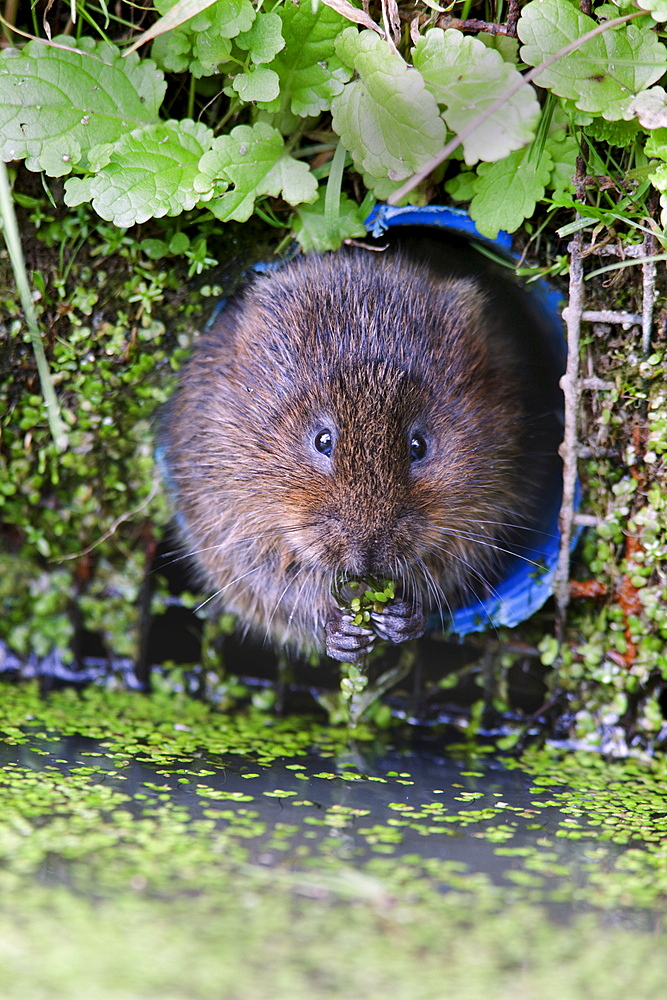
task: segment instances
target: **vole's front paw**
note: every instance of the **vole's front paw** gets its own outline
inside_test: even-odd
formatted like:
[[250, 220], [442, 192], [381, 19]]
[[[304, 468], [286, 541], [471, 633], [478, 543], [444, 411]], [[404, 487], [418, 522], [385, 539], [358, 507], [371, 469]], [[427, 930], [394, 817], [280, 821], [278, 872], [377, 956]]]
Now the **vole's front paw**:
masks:
[[373, 647], [376, 637], [375, 632], [368, 628], [353, 624], [352, 616], [343, 612], [338, 607], [330, 612], [325, 625], [326, 651], [329, 656], [340, 661], [355, 663], [362, 659]]
[[382, 639], [397, 644], [409, 640], [419, 638], [424, 632], [426, 624], [426, 617], [421, 607], [400, 598], [388, 602], [381, 612], [372, 612], [371, 617], [375, 633]]

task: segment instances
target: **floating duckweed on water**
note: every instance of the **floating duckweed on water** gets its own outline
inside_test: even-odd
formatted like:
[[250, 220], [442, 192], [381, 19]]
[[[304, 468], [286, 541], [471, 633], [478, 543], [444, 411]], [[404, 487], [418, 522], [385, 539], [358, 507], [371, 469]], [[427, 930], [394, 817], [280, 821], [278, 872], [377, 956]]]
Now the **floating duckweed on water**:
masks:
[[[0, 732], [7, 734], [0, 780], [0, 858], [10, 876], [31, 879], [56, 865], [79, 890], [113, 893], [130, 889], [139, 873], [146, 892], [200, 892], [229, 877], [237, 865], [274, 864], [272, 851], [279, 851], [281, 866], [298, 880], [303, 866], [313, 873], [354, 867], [370, 873], [377, 855], [391, 854], [397, 867], [382, 869], [383, 892], [413, 900], [441, 887], [489, 894], [502, 906], [510, 900], [557, 901], [573, 906], [629, 907], [661, 912], [667, 900], [667, 808], [664, 803], [665, 761], [608, 762], [592, 754], [531, 751], [505, 765], [526, 777], [519, 800], [510, 789], [496, 790], [492, 771], [443, 761], [433, 788], [395, 768], [365, 775], [361, 757], [351, 771], [346, 736], [304, 719], [279, 720], [256, 713], [229, 717], [185, 696], [138, 696], [92, 689], [82, 695], [63, 690], [42, 701], [33, 687], [8, 686], [0, 707]], [[470, 853], [462, 868], [453, 868], [448, 845], [472, 837], [504, 878], [495, 887]], [[323, 770], [311, 750], [319, 745], [332, 755], [333, 769]]]

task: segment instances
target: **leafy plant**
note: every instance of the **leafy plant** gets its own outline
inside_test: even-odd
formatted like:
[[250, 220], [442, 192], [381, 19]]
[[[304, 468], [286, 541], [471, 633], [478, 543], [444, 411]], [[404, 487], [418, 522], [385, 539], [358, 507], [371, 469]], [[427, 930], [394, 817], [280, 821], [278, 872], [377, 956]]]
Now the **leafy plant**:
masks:
[[[88, 201], [102, 217], [121, 227], [198, 208], [222, 221], [247, 219], [268, 198], [280, 198], [297, 212], [285, 220], [308, 249], [323, 249], [350, 234], [358, 235], [361, 221], [350, 198], [352, 171], [378, 199], [390, 198], [439, 157], [448, 138], [460, 143], [462, 155], [452, 150], [446, 163], [446, 189], [451, 197], [468, 203], [481, 232], [514, 231], [550, 192], [573, 194], [570, 176], [581, 135], [600, 135], [599, 121], [628, 123], [629, 141], [641, 149], [649, 133], [650, 179], [661, 193], [667, 190], [667, 99], [657, 83], [667, 69], [667, 50], [655, 26], [667, 17], [663, 0], [653, 0], [638, 11], [625, 2], [598, 5], [591, 16], [579, 12], [569, 0], [532, 0], [522, 9], [517, 28], [521, 45], [483, 33], [477, 38], [436, 26], [437, 13], [429, 6], [396, 43], [379, 25], [359, 29], [350, 19], [373, 25], [362, 11], [340, 2], [315, 6], [270, 0], [259, 9], [248, 0], [156, 1], [156, 23], [125, 52], [104, 38], [61, 36], [3, 50], [0, 60], [0, 154], [4, 160], [24, 159], [29, 169], [65, 179], [65, 202], [72, 207]], [[323, 178], [317, 176], [322, 147], [310, 138], [324, 133], [331, 152], [340, 141], [351, 155], [338, 206], [344, 222], [333, 235], [316, 222], [324, 207]], [[191, 74], [187, 114], [176, 114], [164, 103], [170, 74]], [[541, 89], [553, 95], [546, 138], [539, 98]], [[140, 57], [135, 50], [152, 39], [152, 56]]]

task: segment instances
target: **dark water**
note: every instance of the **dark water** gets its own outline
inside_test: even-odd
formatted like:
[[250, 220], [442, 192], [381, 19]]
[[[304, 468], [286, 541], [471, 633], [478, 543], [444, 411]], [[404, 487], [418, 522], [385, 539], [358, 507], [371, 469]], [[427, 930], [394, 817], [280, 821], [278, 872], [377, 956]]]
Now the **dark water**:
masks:
[[[363, 872], [379, 858], [407, 864], [419, 875], [429, 869], [435, 891], [475, 887], [476, 880], [512, 891], [512, 896], [545, 903], [558, 920], [595, 905], [595, 893], [586, 893], [590, 875], [604, 865], [612, 871], [627, 848], [611, 842], [601, 852], [595, 829], [575, 840], [563, 835], [571, 819], [567, 797], [556, 803], [553, 788], [536, 788], [532, 777], [519, 769], [509, 769], [497, 760], [460, 761], [435, 753], [433, 747], [408, 750], [351, 746], [345, 753], [278, 758], [266, 764], [238, 754], [200, 754], [155, 767], [136, 757], [110, 757], [107, 744], [81, 737], [58, 738], [51, 733], [48, 743], [39, 738], [18, 746], [0, 744], [0, 768], [22, 768], [36, 776], [79, 774], [81, 768], [90, 769], [89, 781], [130, 797], [124, 808], [138, 823], [156, 807], [173, 809], [191, 825], [205, 817], [214, 819], [214, 830], [225, 831], [231, 844], [243, 845], [245, 863], [294, 870], [351, 865]], [[63, 878], [63, 862], [57, 853], [40, 864], [37, 877], [51, 881]], [[608, 911], [613, 922], [644, 923], [632, 907]], [[647, 926], [653, 926], [653, 915], [646, 917]]]

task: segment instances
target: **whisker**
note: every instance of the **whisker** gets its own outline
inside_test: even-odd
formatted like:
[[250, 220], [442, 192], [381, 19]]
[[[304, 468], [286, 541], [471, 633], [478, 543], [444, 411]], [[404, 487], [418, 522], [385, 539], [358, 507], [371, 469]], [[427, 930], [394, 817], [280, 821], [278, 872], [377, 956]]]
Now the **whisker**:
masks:
[[[270, 631], [273, 620], [282, 601], [289, 589], [301, 573], [302, 568], [298, 563], [291, 578], [287, 582], [284, 588], [276, 600], [272, 611], [266, 626], [265, 640], [265, 644], [270, 640]], [[290, 615], [288, 620], [291, 622], [292, 615]], [[297, 600], [302, 590], [300, 590], [296, 600]]]
[[168, 562], [160, 564], [160, 568], [165, 568], [177, 562], [193, 558], [206, 552], [219, 551], [225, 551], [231, 555], [242, 546], [269, 538], [278, 538], [287, 536], [292, 532], [298, 532], [313, 525], [300, 525], [277, 529], [277, 528], [255, 535], [245, 535], [231, 539], [226, 538], [212, 545], [187, 550], [178, 554], [176, 549], [163, 554], [167, 556], [174, 556]]
[[543, 564], [520, 553], [493, 542], [483, 537], [472, 532], [468, 532], [458, 529], [449, 529], [437, 526], [436, 530], [442, 534], [455, 538], [461, 538], [466, 540], [475, 542], [481, 546], [502, 554], [514, 556], [529, 565], [531, 565], [541, 570], [544, 568]]
[[309, 570], [303, 583], [299, 589], [294, 601], [291, 612], [288, 617], [288, 625], [292, 623], [301, 595], [305, 587], [315, 570], [313, 565]]
[[[499, 593], [487, 578], [483, 576], [481, 570], [479, 570], [462, 557], [455, 553], [451, 553], [446, 550], [440, 550], [445, 552], [448, 556], [452, 556], [460, 562], [465, 568], [490, 594], [493, 597], [500, 601], [502, 600]], [[466, 587], [473, 597], [482, 607], [489, 623], [497, 634], [497, 628], [489, 612], [483, 607], [484, 603], [484, 598], [480, 596], [468, 580]], [[452, 608], [443, 592], [443, 594], [448, 612], [452, 619], [456, 609]], [[431, 548], [432, 554], [437, 555], [436, 549]]]
[[255, 565], [251, 570], [237, 577], [233, 580], [228, 582], [222, 587], [217, 590], [197, 606], [194, 609], [195, 613], [200, 610], [223, 593], [230, 587], [242, 580], [258, 572], [263, 567]]

